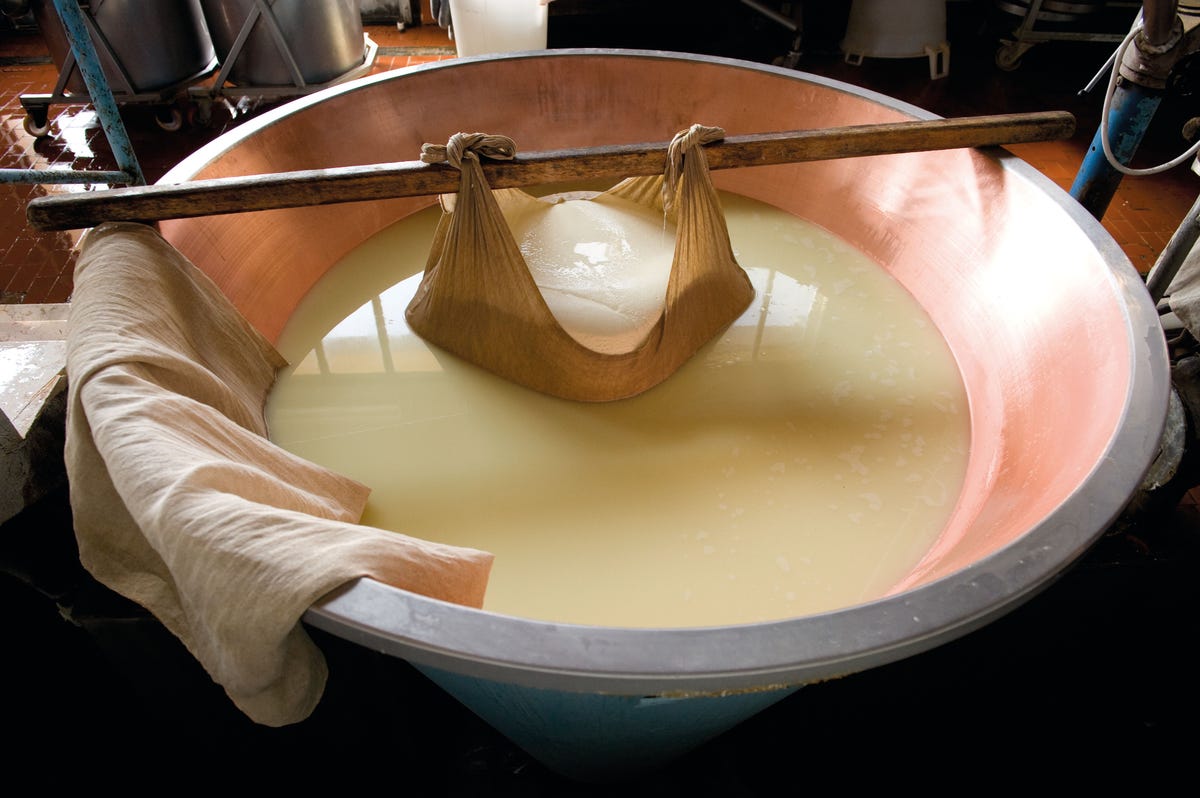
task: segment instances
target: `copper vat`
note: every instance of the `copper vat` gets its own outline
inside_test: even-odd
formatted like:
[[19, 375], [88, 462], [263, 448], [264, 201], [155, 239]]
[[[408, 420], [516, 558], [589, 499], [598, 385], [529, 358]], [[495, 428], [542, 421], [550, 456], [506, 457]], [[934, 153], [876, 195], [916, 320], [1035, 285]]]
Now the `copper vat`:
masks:
[[[962, 636], [1013, 609], [1045, 587], [1098, 539], [1124, 508], [1157, 452], [1168, 401], [1170, 371], [1158, 317], [1138, 274], [1102, 226], [1053, 183], [1002, 148], [889, 155], [714, 172], [717, 187], [770, 203], [823, 226], [860, 248], [889, 270], [931, 314], [958, 360], [971, 405], [971, 449], [965, 485], [946, 530], [916, 569], [886, 597], [858, 606], [779, 622], [701, 629], [633, 629], [549, 624], [448, 605], [364, 579], [310, 608], [305, 621], [350, 641], [408, 660], [548, 766], [581, 779], [650, 766], [689, 749], [803, 686], [893, 662]], [[363, 78], [296, 100], [215, 140], [180, 164], [162, 182], [415, 159], [423, 142], [443, 142], [459, 130], [504, 133], [526, 151], [663, 140], [695, 122], [723, 126], [729, 135], [935, 117], [921, 109], [859, 88], [795, 71], [725, 59], [643, 51], [555, 50], [468, 58]], [[422, 197], [163, 222], [164, 235], [216, 281], [252, 323], [274, 340], [305, 293], [343, 254], [388, 224], [431, 203]]]

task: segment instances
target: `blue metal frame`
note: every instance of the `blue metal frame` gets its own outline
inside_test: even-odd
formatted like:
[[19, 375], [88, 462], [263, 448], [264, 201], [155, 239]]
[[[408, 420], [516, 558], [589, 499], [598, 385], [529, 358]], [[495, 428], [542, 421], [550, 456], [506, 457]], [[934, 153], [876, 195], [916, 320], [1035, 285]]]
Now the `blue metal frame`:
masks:
[[[1128, 164], [1136, 152], [1162, 100], [1163, 91], [1147, 88], [1131, 82], [1122, 82], [1114, 91], [1109, 113], [1108, 132], [1113, 154], [1121, 164]], [[1070, 194], [1096, 218], [1101, 220], [1124, 175], [1110, 164], [1103, 150], [1101, 138], [1101, 129], [1097, 129], [1093, 141], [1070, 190]]]
[[119, 112], [117, 104], [102, 68], [93, 42], [90, 36], [79, 0], [52, 0], [61, 20], [78, 68], [120, 171], [58, 170], [44, 169], [0, 169], [0, 183], [35, 183], [39, 184], [94, 183], [144, 185], [145, 180]]

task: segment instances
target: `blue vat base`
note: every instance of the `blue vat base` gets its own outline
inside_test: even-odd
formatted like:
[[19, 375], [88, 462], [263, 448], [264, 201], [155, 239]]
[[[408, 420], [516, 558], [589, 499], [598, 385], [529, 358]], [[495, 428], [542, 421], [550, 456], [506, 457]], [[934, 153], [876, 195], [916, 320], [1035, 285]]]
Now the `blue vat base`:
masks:
[[677, 697], [631, 696], [566, 692], [489, 681], [419, 665], [415, 668], [547, 768], [575, 781], [597, 783], [617, 781], [662, 767], [795, 692], [799, 687], [783, 687], [727, 694]]

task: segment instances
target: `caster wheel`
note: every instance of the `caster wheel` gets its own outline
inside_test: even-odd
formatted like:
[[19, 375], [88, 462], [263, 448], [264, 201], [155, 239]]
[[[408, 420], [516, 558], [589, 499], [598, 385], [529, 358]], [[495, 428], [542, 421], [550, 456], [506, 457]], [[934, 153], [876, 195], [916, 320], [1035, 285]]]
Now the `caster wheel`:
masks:
[[177, 108], [170, 108], [156, 114], [155, 120], [159, 127], [165, 131], [172, 132], [180, 130], [183, 125], [183, 114], [181, 110]]
[[1018, 43], [1006, 43], [999, 48], [995, 57], [995, 63], [997, 67], [1005, 71], [1014, 71], [1019, 67], [1023, 56], [1028, 48]]
[[33, 115], [27, 115], [23, 121], [23, 126], [26, 132], [33, 137], [38, 138], [45, 136], [49, 133], [50, 128], [50, 124], [49, 120], [44, 118], [40, 121], [36, 120]]
[[204, 127], [206, 128], [211, 125], [213, 117], [211, 103], [200, 103], [189, 106], [187, 112], [187, 123], [192, 126]]

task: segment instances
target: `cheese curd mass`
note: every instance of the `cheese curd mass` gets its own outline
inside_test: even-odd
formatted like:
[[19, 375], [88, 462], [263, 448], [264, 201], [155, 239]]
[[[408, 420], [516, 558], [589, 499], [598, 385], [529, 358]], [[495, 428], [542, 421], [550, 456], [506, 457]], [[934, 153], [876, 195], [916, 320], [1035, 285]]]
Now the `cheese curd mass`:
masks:
[[[403, 313], [421, 277], [439, 210], [434, 207], [398, 222], [351, 251], [304, 299], [277, 344], [292, 366], [282, 371], [267, 408], [272, 440], [294, 453], [366, 483], [373, 493], [362, 522], [423, 538], [489, 550], [496, 554], [485, 610], [556, 622], [636, 627], [680, 627], [740, 624], [817, 613], [878, 599], [910, 571], [936, 540], [957, 501], [966, 465], [970, 428], [966, 397], [953, 356], [924, 310], [881, 266], [824, 230], [763, 203], [721, 194], [734, 252], [756, 288], [756, 299], [741, 317], [662, 384], [632, 399], [605, 403], [574, 403], [530, 391], [430, 347], [407, 328]], [[630, 258], [619, 268], [642, 308], [671, 265]], [[546, 248], [589, 256], [572, 245], [598, 239], [547, 241]], [[613, 299], [575, 295], [572, 304], [611, 308]], [[619, 333], [605, 313], [604, 335]]]
[[674, 253], [675, 226], [665, 224], [662, 215], [640, 204], [617, 197], [607, 197], [602, 201], [569, 197], [556, 202], [535, 201], [513, 208], [506, 218], [523, 257], [550, 310], [566, 332], [593, 351], [616, 354], [633, 350], [645, 337], [661, 316]]

